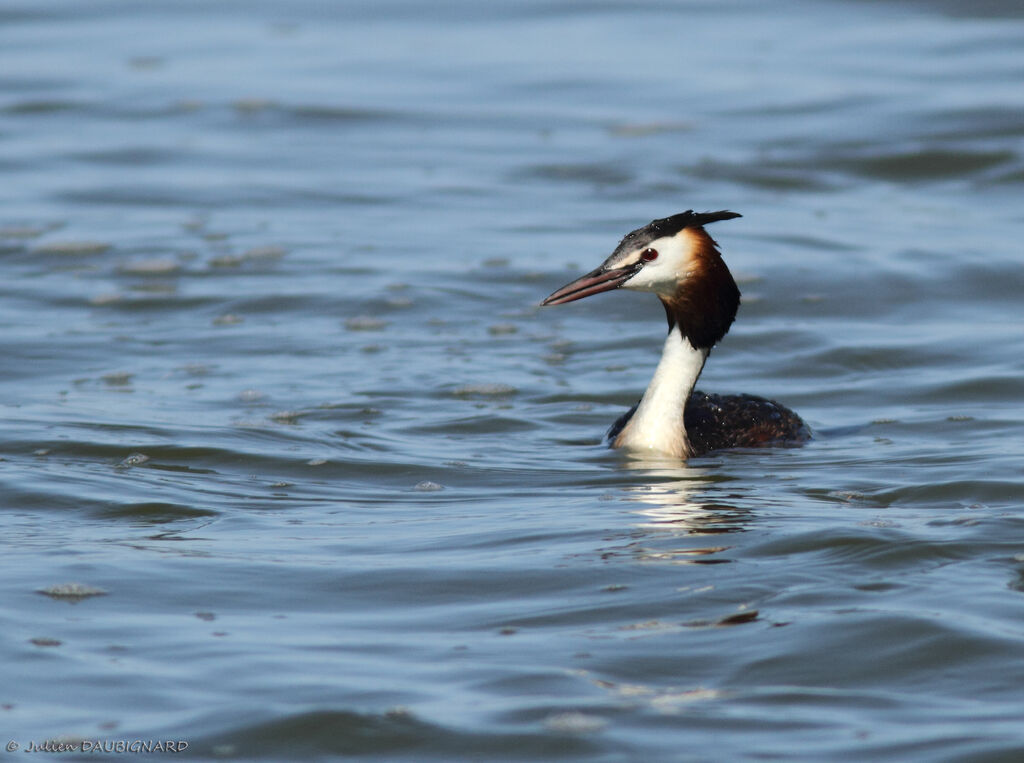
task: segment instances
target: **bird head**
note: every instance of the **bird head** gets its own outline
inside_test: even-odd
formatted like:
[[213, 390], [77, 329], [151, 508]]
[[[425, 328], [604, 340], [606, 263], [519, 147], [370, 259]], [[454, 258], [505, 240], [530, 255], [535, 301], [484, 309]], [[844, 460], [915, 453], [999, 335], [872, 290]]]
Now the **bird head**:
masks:
[[708, 223], [740, 217], [737, 213], [726, 211], [696, 213], [691, 210], [654, 221], [626, 235], [613, 252], [599, 267], [555, 291], [542, 302], [542, 306], [565, 304], [592, 295], [620, 288], [655, 293], [664, 305], [670, 328], [678, 327], [694, 347], [712, 347], [728, 330], [738, 309], [740, 293], [713, 240], [702, 228]]

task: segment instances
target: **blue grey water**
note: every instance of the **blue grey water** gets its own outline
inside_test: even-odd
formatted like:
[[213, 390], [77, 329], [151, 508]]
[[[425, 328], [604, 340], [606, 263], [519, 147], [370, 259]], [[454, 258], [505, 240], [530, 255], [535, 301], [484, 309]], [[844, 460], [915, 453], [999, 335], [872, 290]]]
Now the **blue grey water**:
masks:
[[[1020, 760], [1024, 754], [1024, 341], [1021, 324], [1024, 205], [1024, 11], [1018, 2], [783, 0], [424, 2], [9, 0], [0, 5], [0, 616], [0, 744], [184, 739], [190, 759], [322, 760], [350, 755], [396, 760]], [[611, 293], [563, 307], [538, 309], [544, 295], [603, 260], [626, 231], [685, 208], [742, 212], [712, 231], [744, 291], [738, 322], [707, 363], [702, 389], [767, 395], [799, 411], [817, 434], [806, 447], [712, 454], [689, 462], [636, 461], [602, 446], [603, 431], [643, 390], [657, 361], [665, 324], [650, 295]]]

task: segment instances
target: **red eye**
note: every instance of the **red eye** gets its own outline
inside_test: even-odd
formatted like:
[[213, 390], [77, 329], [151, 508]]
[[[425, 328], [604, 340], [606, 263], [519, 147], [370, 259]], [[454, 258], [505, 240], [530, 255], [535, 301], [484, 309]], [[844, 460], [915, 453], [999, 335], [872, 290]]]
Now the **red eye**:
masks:
[[650, 262], [658, 258], [658, 252], [652, 248], [648, 248], [641, 253], [640, 258], [643, 262]]

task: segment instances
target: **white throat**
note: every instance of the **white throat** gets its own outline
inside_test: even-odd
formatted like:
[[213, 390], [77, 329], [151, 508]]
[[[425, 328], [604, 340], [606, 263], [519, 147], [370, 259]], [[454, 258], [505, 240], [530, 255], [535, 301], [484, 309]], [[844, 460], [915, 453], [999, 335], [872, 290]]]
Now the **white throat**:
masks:
[[695, 349], [678, 328], [674, 326], [667, 336], [662, 355], [653, 377], [634, 414], [612, 443], [614, 447], [644, 452], [654, 452], [685, 458], [691, 455], [692, 451], [684, 425], [684, 410], [709, 353], [709, 349]]

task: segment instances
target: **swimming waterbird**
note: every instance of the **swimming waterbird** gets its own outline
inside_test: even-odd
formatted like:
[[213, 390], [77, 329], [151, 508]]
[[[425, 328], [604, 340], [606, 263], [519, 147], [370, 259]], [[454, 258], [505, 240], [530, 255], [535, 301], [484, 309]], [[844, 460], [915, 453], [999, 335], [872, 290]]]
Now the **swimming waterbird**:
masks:
[[655, 293], [665, 309], [669, 329], [662, 356], [649, 385], [639, 402], [613, 424], [607, 435], [611, 447], [685, 458], [723, 449], [798, 443], [809, 439], [809, 430], [797, 414], [774, 401], [750, 395], [720, 395], [704, 393], [693, 389], [713, 346], [726, 334], [735, 318], [741, 294], [713, 239], [703, 229], [709, 223], [741, 217], [736, 212], [724, 211], [696, 213], [691, 210], [652, 222], [626, 235], [611, 255], [598, 268], [553, 292], [540, 305], [558, 305], [619, 288]]

